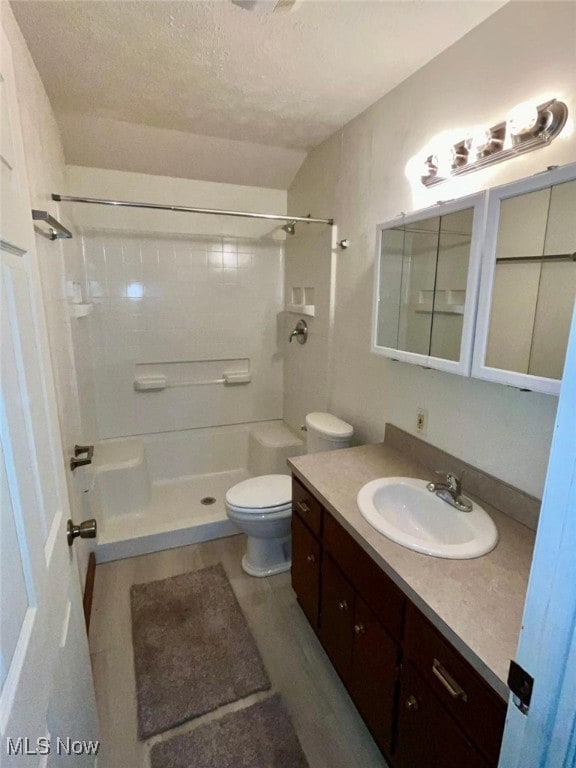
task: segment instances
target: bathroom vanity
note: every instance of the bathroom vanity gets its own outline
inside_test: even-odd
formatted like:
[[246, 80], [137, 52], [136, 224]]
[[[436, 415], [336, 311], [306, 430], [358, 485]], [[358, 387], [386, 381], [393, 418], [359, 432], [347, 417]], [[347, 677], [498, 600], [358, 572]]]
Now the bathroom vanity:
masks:
[[[378, 533], [362, 518], [356, 504], [357, 491], [368, 481], [383, 476], [428, 477], [431, 471], [392, 442], [294, 458], [289, 461], [293, 471], [293, 544], [292, 583], [301, 607], [385, 757], [394, 768], [487, 768], [497, 765], [506, 712], [508, 663], [515, 653], [532, 553], [533, 531], [481, 500], [498, 527], [500, 539], [495, 551], [474, 560], [446, 560], [425, 556], [399, 546]], [[388, 426], [393, 439], [406, 434]]]

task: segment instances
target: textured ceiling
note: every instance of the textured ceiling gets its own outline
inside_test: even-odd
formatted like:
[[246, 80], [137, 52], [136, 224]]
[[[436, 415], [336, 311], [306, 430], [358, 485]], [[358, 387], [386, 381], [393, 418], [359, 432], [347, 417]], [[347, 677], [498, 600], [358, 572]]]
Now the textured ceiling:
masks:
[[503, 0], [493, 2], [436, 0], [408, 0], [369, 2], [362, 0], [302, 0], [292, 12], [247, 11], [225, 0], [147, 1], [14, 0], [11, 4], [57, 114], [64, 113], [103, 118], [214, 137], [302, 150], [315, 146], [503, 5]]

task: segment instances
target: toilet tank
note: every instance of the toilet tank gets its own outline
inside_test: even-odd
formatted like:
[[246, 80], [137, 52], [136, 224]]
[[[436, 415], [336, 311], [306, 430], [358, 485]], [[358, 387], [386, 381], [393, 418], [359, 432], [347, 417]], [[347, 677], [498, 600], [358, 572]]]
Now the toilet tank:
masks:
[[353, 433], [353, 427], [332, 414], [319, 412], [313, 412], [306, 416], [307, 453], [311, 453], [334, 450], [341, 448], [345, 448], [349, 446]]

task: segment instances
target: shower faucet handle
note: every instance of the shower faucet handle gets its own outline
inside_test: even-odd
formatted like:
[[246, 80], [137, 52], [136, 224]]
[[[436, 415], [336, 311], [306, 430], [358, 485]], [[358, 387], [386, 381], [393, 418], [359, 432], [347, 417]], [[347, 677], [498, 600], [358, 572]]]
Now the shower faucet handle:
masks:
[[308, 333], [308, 329], [306, 321], [300, 318], [295, 328], [291, 333], [289, 337], [290, 344], [295, 336], [300, 344], [305, 344], [307, 340]]

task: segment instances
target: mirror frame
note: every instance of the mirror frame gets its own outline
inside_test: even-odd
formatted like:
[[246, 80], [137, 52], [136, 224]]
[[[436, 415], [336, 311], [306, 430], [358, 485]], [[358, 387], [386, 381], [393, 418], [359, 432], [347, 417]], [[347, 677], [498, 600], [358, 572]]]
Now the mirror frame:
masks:
[[[480, 277], [482, 249], [485, 227], [487, 193], [484, 191], [446, 202], [440, 202], [430, 207], [402, 215], [394, 219], [377, 225], [376, 232], [376, 252], [374, 268], [374, 283], [372, 317], [371, 348], [372, 353], [392, 359], [419, 365], [465, 376], [470, 376], [472, 364], [473, 347]], [[380, 265], [383, 233], [388, 230], [438, 216], [443, 216], [463, 210], [469, 208], [474, 208], [466, 289], [459, 360], [454, 361], [432, 356], [377, 345], [379, 295], [380, 291]]]
[[499, 227], [501, 202], [506, 199], [541, 190], [563, 182], [576, 180], [576, 162], [539, 173], [533, 176], [490, 189], [488, 193], [488, 202], [486, 214], [486, 231], [480, 283], [477, 324], [472, 367], [472, 377], [491, 381], [516, 387], [520, 389], [555, 395], [559, 394], [561, 380], [491, 367], [485, 363], [489, 332]]

